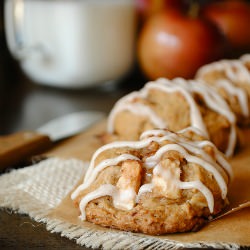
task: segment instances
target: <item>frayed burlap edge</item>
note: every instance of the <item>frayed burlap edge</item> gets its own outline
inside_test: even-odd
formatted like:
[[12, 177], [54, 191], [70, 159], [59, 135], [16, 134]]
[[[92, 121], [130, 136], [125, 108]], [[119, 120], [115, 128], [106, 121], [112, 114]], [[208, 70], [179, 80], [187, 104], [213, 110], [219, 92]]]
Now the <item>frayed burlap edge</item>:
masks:
[[58, 220], [51, 220], [47, 221], [43, 221], [47, 224], [47, 229], [51, 232], [59, 233], [63, 236], [76, 241], [77, 244], [86, 246], [87, 247], [107, 249], [125, 249], [141, 249], [154, 250], [169, 249], [192, 248], [206, 248], [210, 247], [218, 249], [238, 249], [241, 247], [237, 244], [219, 243], [209, 243], [205, 242], [189, 243], [183, 243], [175, 241], [169, 240], [163, 240], [152, 237], [140, 237], [133, 233], [126, 232], [118, 233], [103, 232], [99, 232], [95, 230], [90, 230], [87, 228], [83, 228], [79, 226], [75, 226], [71, 224]]
[[[163, 240], [153, 237], [147, 236], [145, 239], [145, 237], [128, 232], [107, 232], [98, 231], [83, 227], [74, 225], [61, 220], [56, 219], [52, 219], [48, 216], [53, 209], [49, 209], [47, 210], [41, 209], [41, 204], [37, 204], [27, 208], [26, 205], [26, 198], [21, 205], [20, 203], [20, 209], [14, 211], [21, 214], [28, 214], [30, 218], [37, 222], [45, 224], [48, 231], [52, 233], [58, 233], [62, 236], [75, 241], [77, 244], [91, 248], [100, 248], [106, 250], [112, 249], [116, 250], [121, 249], [127, 250], [132, 249], [137, 249], [152, 250], [171, 249], [173, 250], [183, 248], [204, 248], [227, 249], [231, 250], [240, 248], [240, 246], [236, 244], [222, 243], [210, 243], [206, 242], [186, 243], [179, 242], [171, 240]], [[9, 206], [5, 207], [9, 209]]]

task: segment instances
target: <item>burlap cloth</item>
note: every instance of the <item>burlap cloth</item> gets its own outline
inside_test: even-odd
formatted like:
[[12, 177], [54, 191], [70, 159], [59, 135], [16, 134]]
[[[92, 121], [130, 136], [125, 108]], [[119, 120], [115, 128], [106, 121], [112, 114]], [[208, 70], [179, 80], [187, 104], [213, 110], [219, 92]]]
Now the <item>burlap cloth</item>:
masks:
[[[51, 233], [55, 232], [59, 233], [63, 236], [76, 241], [77, 244], [84, 245], [88, 247], [108, 249], [176, 249], [182, 247], [190, 248], [215, 247], [213, 248], [236, 249], [242, 246], [250, 246], [250, 160], [250, 146], [248, 146], [234, 157], [231, 161], [235, 173], [235, 177], [230, 187], [229, 192], [230, 207], [226, 210], [231, 212], [209, 223], [198, 232], [193, 233], [171, 234], [160, 236], [151, 236], [116, 230], [103, 228], [87, 222], [81, 222], [78, 217], [78, 211], [73, 205], [69, 197], [70, 193], [82, 178], [88, 164], [84, 159], [89, 158], [93, 151], [98, 146], [98, 140], [96, 136], [104, 126], [101, 125], [94, 128], [90, 131], [61, 144], [47, 154], [52, 157], [35, 165], [7, 173], [0, 176], [0, 207], [3, 209], [8, 208], [19, 213], [27, 214], [36, 221], [45, 223], [47, 228]], [[232, 208], [236, 209], [232, 213]]]

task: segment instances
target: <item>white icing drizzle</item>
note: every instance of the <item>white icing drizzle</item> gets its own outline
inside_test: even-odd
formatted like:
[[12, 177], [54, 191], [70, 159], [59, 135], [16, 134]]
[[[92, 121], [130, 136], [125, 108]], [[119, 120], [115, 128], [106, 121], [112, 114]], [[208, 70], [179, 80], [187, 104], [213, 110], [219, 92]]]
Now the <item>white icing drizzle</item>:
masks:
[[241, 112], [243, 116], [248, 117], [249, 115], [248, 103], [248, 99], [247, 94], [245, 90], [234, 85], [231, 81], [224, 79], [220, 79], [214, 82], [216, 86], [223, 88], [231, 97], [236, 96], [237, 99], [241, 108]]
[[147, 117], [156, 128], [163, 128], [167, 127], [167, 126], [166, 122], [161, 119], [150, 107], [145, 105], [141, 103], [134, 102], [135, 99], [144, 97], [144, 93], [142, 92], [137, 92], [135, 91], [125, 96], [119, 100], [111, 111], [109, 117], [107, 126], [107, 130], [109, 133], [113, 133], [114, 129], [114, 120], [117, 114], [118, 113], [125, 110], [130, 111], [130, 112], [138, 115]]
[[221, 190], [221, 194], [223, 199], [227, 198], [226, 197], [227, 191], [227, 185], [225, 181], [221, 175], [213, 165], [203, 159], [199, 158], [188, 153], [184, 148], [179, 145], [175, 144], [167, 144], [159, 149], [156, 153], [156, 154], [146, 159], [145, 164], [148, 168], [150, 168], [157, 165], [160, 161], [163, 154], [169, 151], [176, 151], [180, 153], [188, 162], [195, 163], [201, 166], [209, 172], [211, 172], [216, 180]]
[[92, 157], [92, 158], [84, 179], [84, 182], [87, 181], [91, 174], [94, 168], [96, 157], [97, 159], [98, 155], [105, 151], [110, 149], [127, 147], [135, 149], [140, 149], [144, 147], [146, 147], [152, 142], [152, 138], [147, 138], [146, 140], [140, 141], [118, 141], [107, 144], [103, 146], [96, 150]]
[[165, 122], [149, 107], [143, 104], [139, 103], [134, 103], [132, 104], [128, 103], [125, 105], [119, 105], [116, 110], [116, 113], [126, 110], [130, 111], [130, 112], [140, 116], [146, 116], [156, 128], [166, 128], [167, 126], [166, 122]]
[[147, 91], [151, 89], [158, 89], [166, 93], [180, 92], [185, 98], [190, 108], [190, 120], [192, 127], [196, 127], [202, 131], [208, 138], [209, 136], [206, 127], [204, 124], [200, 111], [195, 101], [192, 96], [186, 89], [181, 86], [178, 86], [178, 84], [174, 84], [169, 81], [166, 79], [161, 78], [157, 80], [157, 84], [151, 82], [145, 85], [145, 88], [141, 91]]
[[103, 185], [102, 185], [97, 189], [92, 192], [88, 193], [81, 201], [79, 205], [79, 206], [81, 213], [80, 219], [85, 220], [86, 218], [85, 208], [90, 201], [104, 196], [111, 196], [113, 200], [114, 206], [120, 209], [128, 210], [132, 209], [134, 205], [131, 201], [135, 200], [136, 195], [134, 190], [130, 189], [124, 190], [120, 190], [116, 187], [110, 184], [105, 184]]
[[[164, 169], [161, 165], [162, 164], [158, 163], [153, 170], [154, 176], [162, 176], [163, 181], [165, 182], [160, 184], [166, 187], [166, 188], [170, 188], [189, 189], [196, 189], [198, 190], [206, 197], [208, 206], [211, 213], [213, 212], [214, 202], [213, 194], [212, 193], [200, 180], [185, 182], [180, 181], [178, 177], [177, 179], [168, 169]], [[154, 186], [147, 185], [149, 186], [144, 187], [142, 191], [140, 189], [138, 195], [137, 201], [140, 197], [139, 195], [141, 195], [147, 191], [151, 191], [151, 193]], [[155, 181], [159, 181], [159, 177], [155, 179], [158, 179]], [[181, 175], [179, 171], [178, 176]]]
[[[219, 94], [210, 87], [206, 85], [203, 81], [187, 81], [182, 78], [175, 78], [173, 81], [173, 85], [178, 84], [182, 87], [188, 91], [192, 93], [198, 93], [203, 96], [205, 102], [208, 107], [218, 113], [227, 118], [228, 120], [231, 124], [229, 139], [227, 147], [225, 154], [228, 156], [232, 156], [233, 154], [236, 143], [236, 130], [235, 123], [236, 121], [235, 116], [226, 102]], [[197, 127], [193, 124], [190, 124], [195, 127]]]
[[225, 71], [228, 78], [235, 82], [237, 82], [237, 81], [249, 83], [250, 81], [250, 75], [248, 70], [243, 63], [238, 60], [231, 60], [228, 64], [228, 61], [224, 63]]
[[88, 194], [80, 201], [79, 206], [81, 214], [80, 218], [83, 220], [87, 219], [86, 218], [85, 209], [87, 204], [91, 201], [100, 197], [105, 196], [110, 196], [115, 193], [117, 192], [117, 188], [114, 186], [110, 184], [105, 184], [107, 185], [102, 185], [97, 189], [92, 192], [91, 192]]
[[217, 71], [224, 72], [227, 78], [232, 81], [236, 84], [239, 82], [242, 82], [250, 84], [250, 73], [246, 66], [244, 65], [244, 61], [246, 61], [243, 56], [241, 60], [223, 60], [215, 62], [202, 66], [197, 72], [196, 77], [199, 78], [203, 78], [203, 76], [214, 71]]
[[144, 193], [151, 192], [152, 192], [154, 186], [153, 183], [148, 183], [143, 185], [142, 185], [139, 190], [137, 196], [136, 202], [138, 203], [139, 201], [140, 196]]
[[[167, 92], [165, 93], [181, 92], [186, 99], [190, 107], [191, 125], [198, 128], [207, 134], [207, 131], [202, 119], [200, 112], [195, 102], [190, 94], [186, 91], [178, 86], [175, 86], [168, 81], [164, 79], [159, 79], [157, 83], [151, 82], [147, 83], [144, 88], [137, 92], [133, 92], [119, 100], [111, 111], [109, 116], [108, 121], [107, 129], [109, 133], [114, 133], [114, 119], [118, 112], [128, 109], [128, 104], [133, 105], [130, 109], [137, 113], [138, 115], [145, 116], [142, 112], [136, 111], [136, 102], [132, 102], [137, 98], [146, 98], [150, 89], [157, 89]], [[162, 128], [167, 127], [166, 121], [158, 124], [157, 128]], [[147, 112], [148, 116], [151, 122], [152, 120], [151, 116], [155, 114], [151, 109], [151, 115], [149, 109]], [[164, 80], [164, 84], [159, 84]], [[155, 120], [155, 115], [154, 118]]]
[[240, 57], [240, 61], [242, 61], [244, 63], [249, 63], [250, 61], [250, 54], [246, 54]]
[[[197, 82], [198, 81], [189, 81], [188, 83], [188, 87], [192, 93], [198, 93], [202, 95], [207, 106], [211, 109], [227, 118], [231, 125], [230, 133], [227, 147], [226, 152], [225, 151], [226, 156], [232, 156], [233, 154], [236, 143], [237, 138], [236, 133], [236, 126], [235, 128], [236, 119], [234, 114], [231, 110], [229, 106], [223, 98], [215, 91], [210, 87], [206, 86], [205, 82], [201, 81]], [[176, 81], [182, 84], [186, 84], [187, 85], [183, 78], [177, 78], [173, 80]]]
[[235, 126], [232, 126], [230, 132], [228, 146], [226, 152], [225, 150], [225, 154], [228, 158], [229, 157], [233, 155], [236, 144], [237, 137], [236, 128]]
[[114, 166], [120, 163], [121, 162], [128, 160], [135, 160], [139, 161], [141, 160], [137, 157], [130, 154], [122, 154], [114, 158], [108, 159], [106, 159], [100, 162], [93, 170], [90, 174], [88, 178], [83, 184], [79, 185], [75, 191], [71, 194], [71, 198], [74, 199], [78, 196], [80, 192], [84, 190], [90, 186], [96, 178], [100, 172], [101, 171], [106, 168], [112, 166]]
[[195, 127], [191, 126], [188, 127], [178, 131], [178, 133], [182, 134], [186, 134], [185, 133], [190, 131], [197, 134], [198, 135], [202, 136], [207, 139], [208, 139], [206, 135], [206, 134], [203, 133], [203, 131]]
[[186, 81], [181, 78], [177, 78], [173, 80], [174, 84], [178, 83], [184, 88], [193, 93], [199, 93], [203, 97], [205, 102], [208, 107], [219, 114], [220, 114], [226, 117], [231, 123], [235, 123], [235, 117], [229, 106], [223, 98], [212, 88], [208, 86], [202, 81], [192, 81], [194, 80]]
[[[154, 136], [154, 137], [147, 138], [141, 141], [118, 141], [107, 144], [101, 147], [94, 153], [90, 162], [90, 164], [85, 176], [84, 181], [85, 182], [87, 182], [94, 168], [95, 163], [95, 159], [99, 156], [98, 155], [107, 150], [115, 148], [129, 147], [135, 149], [140, 149], [144, 147], [147, 147], [150, 143], [154, 141], [160, 143], [161, 141], [168, 140], [173, 140], [175, 136], [176, 137], [177, 137], [174, 133], [168, 132], [170, 134], [165, 134], [165, 136], [163, 137]], [[197, 142], [193, 142], [194, 146], [196, 145], [196, 147], [200, 145], [205, 146], [205, 142], [206, 142], [208, 146], [213, 144], [209, 141], [198, 141]], [[209, 157], [209, 155], [205, 156], [204, 155], [207, 153], [203, 152], [204, 153], [198, 152], [203, 155], [203, 157]], [[193, 148], [191, 149], [191, 142], [189, 142], [189, 150], [194, 150]], [[178, 143], [183, 143], [183, 142], [181, 138], [179, 138]], [[218, 154], [219, 156], [219, 151], [216, 152], [216, 158]], [[227, 170], [227, 166], [224, 166], [224, 164], [222, 164], [225, 169]], [[163, 130], [162, 130], [161, 129], [162, 133], [167, 132]], [[221, 164], [220, 160], [218, 162]], [[200, 143], [203, 142], [203, 144]], [[231, 172], [230, 170], [229, 173]]]
[[164, 92], [169, 93], [180, 92], [186, 100], [190, 108], [190, 122], [192, 127], [196, 128], [201, 131], [208, 139], [209, 136], [201, 114], [198, 106], [193, 97], [196, 92], [202, 96], [204, 101], [208, 107], [217, 113], [227, 118], [231, 125], [230, 133], [227, 148], [225, 152], [227, 156], [231, 156], [233, 154], [236, 143], [236, 139], [235, 116], [226, 102], [214, 89], [208, 86], [202, 81], [197, 81], [187, 80], [180, 78], [176, 78], [171, 81], [163, 78], [159, 78], [156, 82], [150, 82], [146, 84], [144, 88], [137, 92], [133, 92], [119, 100], [112, 110], [108, 119], [108, 132], [113, 134], [114, 130], [114, 123], [115, 117], [117, 113], [123, 110], [131, 110], [129, 111], [135, 113], [138, 115], [143, 115], [143, 109], [145, 109], [145, 115], [149, 118], [151, 122], [155, 121], [154, 125], [158, 128], [167, 128], [167, 124], [158, 115], [158, 117], [150, 107], [145, 108], [145, 103], [142, 109], [136, 100], [136, 99], [140, 99], [147, 98], [150, 89], [157, 89]]
[[196, 78], [200, 79], [204, 79], [207, 75], [213, 72], [223, 72], [225, 75], [225, 77], [222, 77], [214, 81], [215, 85], [219, 86], [224, 88], [230, 96], [236, 96], [241, 107], [242, 114], [246, 117], [250, 116], [249, 115], [248, 106], [248, 98], [246, 90], [240, 86], [241, 83], [250, 84], [250, 71], [245, 64], [250, 62], [250, 53], [243, 56], [238, 60], [223, 60], [206, 65], [202, 67], [197, 71]]
[[196, 181], [184, 182], [180, 182], [179, 185], [180, 188], [183, 189], [190, 189], [194, 188], [198, 190], [205, 196], [207, 201], [208, 207], [211, 213], [213, 212], [214, 206], [214, 200], [212, 192], [200, 181], [198, 180]]
[[116, 116], [118, 112], [117, 110], [118, 110], [120, 106], [123, 106], [123, 103], [127, 103], [131, 102], [138, 97], [138, 92], [136, 91], [134, 91], [130, 93], [129, 94], [124, 96], [117, 101], [110, 113], [108, 119], [107, 129], [109, 133], [113, 133], [114, 128], [113, 127], [115, 116]]
[[[156, 129], [158, 130], [150, 130], [146, 131], [141, 134], [140, 139], [141, 140], [148, 138], [151, 135], [152, 139], [156, 136], [162, 136], [160, 137], [162, 138], [157, 141], [160, 142], [164, 140], [169, 140], [181, 145], [186, 148], [193, 153], [200, 155], [208, 161], [215, 165], [214, 161], [209, 154], [202, 150], [204, 147], [208, 146], [212, 147], [215, 153], [215, 158], [218, 163], [224, 168], [229, 175], [230, 179], [234, 178], [233, 177], [233, 174], [231, 166], [225, 159], [222, 155], [222, 154], [211, 141], [206, 140], [196, 141], [191, 141], [182, 137], [180, 137], [176, 134], [168, 131], [166, 130]], [[197, 130], [196, 129], [192, 127], [188, 127], [183, 130], [177, 132], [180, 134], [190, 130], [192, 131], [196, 131]], [[218, 168], [220, 168], [219, 165]]]
[[[81, 191], [88, 187], [94, 180], [100, 171], [109, 166], [117, 165], [117, 164], [126, 160], [140, 160], [139, 158], [128, 153], [122, 154], [113, 158], [101, 161], [98, 165], [94, 166], [96, 158], [104, 151], [115, 148], [122, 148], [141, 149], [148, 146], [151, 142], [158, 142], [169, 141], [174, 142], [160, 147], [154, 155], [150, 156], [144, 160], [144, 167], [149, 168], [153, 168], [153, 176], [160, 176], [167, 181], [173, 181], [170, 184], [175, 186], [180, 189], [197, 189], [204, 195], [211, 213], [213, 212], [214, 202], [213, 196], [211, 192], [200, 180], [196, 180], [188, 182], [183, 182], [178, 179], [172, 179], [168, 172], [164, 173], [164, 171], [169, 171], [162, 169], [160, 164], [162, 156], [169, 151], [178, 151], [189, 163], [195, 163], [202, 167], [213, 175], [221, 190], [221, 195], [224, 200], [226, 198], [227, 190], [227, 186], [226, 182], [223, 178], [222, 171], [226, 171], [230, 176], [231, 168], [222, 155], [210, 141], [191, 141], [183, 137], [178, 137], [178, 135], [169, 131], [163, 130], [152, 130], [144, 132], [141, 136], [141, 141], [132, 142], [130, 141], [120, 141], [107, 144], [97, 150], [92, 158], [87, 172], [83, 184], [78, 187], [74, 192], [71, 197], [73, 199], [77, 198]], [[146, 192], [152, 192], [155, 183], [148, 183], [141, 186], [137, 195], [134, 189], [130, 188], [123, 190], [115, 186], [108, 184], [103, 184], [97, 189], [83, 197], [79, 205], [82, 214], [81, 218], [85, 220], [85, 208], [89, 201], [104, 196], [112, 196], [114, 207], [127, 210], [132, 209], [135, 203], [138, 202], [141, 195]], [[215, 160], [201, 148], [208, 145], [214, 147]], [[219, 162], [221, 166], [215, 162]], [[200, 155], [198, 157], [194, 155]]]
[[140, 138], [138, 139], [143, 140], [149, 137], [155, 136], [160, 137], [166, 135], [168, 133], [167, 130], [161, 129], [154, 129], [150, 130], [147, 130], [141, 133]]

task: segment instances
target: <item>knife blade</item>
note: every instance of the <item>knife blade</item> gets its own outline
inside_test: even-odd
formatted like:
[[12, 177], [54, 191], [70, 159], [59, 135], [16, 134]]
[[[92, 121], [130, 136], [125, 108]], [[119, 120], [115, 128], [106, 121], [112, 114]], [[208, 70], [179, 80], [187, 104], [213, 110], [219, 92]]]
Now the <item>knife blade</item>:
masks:
[[54, 119], [43, 125], [34, 131], [22, 131], [12, 134], [8, 135], [0, 136], [0, 170], [3, 170], [9, 167], [12, 167], [20, 163], [26, 159], [30, 157], [38, 154], [48, 149], [52, 146], [54, 142], [74, 135], [86, 129], [101, 119], [106, 115], [102, 112], [96, 111], [82, 111], [68, 114]]

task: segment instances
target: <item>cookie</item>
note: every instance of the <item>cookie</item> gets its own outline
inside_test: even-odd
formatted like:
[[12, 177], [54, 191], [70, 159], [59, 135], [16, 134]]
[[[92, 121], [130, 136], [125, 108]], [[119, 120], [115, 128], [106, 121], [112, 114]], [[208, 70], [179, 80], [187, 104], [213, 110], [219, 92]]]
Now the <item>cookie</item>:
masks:
[[202, 67], [198, 70], [196, 75], [196, 79], [204, 80], [208, 84], [215, 88], [218, 93], [225, 99], [230, 106], [233, 111], [236, 115], [238, 125], [243, 126], [250, 126], [250, 62], [250, 55], [245, 55], [237, 60], [223, 60], [211, 63], [206, 65]]
[[110, 112], [108, 119], [107, 132], [108, 136], [104, 137], [108, 140], [138, 140], [140, 134], [145, 131], [156, 128], [167, 128], [172, 131], [178, 131], [187, 127], [192, 126], [197, 128], [219, 148], [223, 152], [228, 156], [233, 155], [237, 141], [237, 136], [235, 123], [236, 119], [234, 114], [226, 102], [214, 89], [200, 81], [189, 80], [189, 81], [179, 78], [169, 80], [161, 78], [153, 82], [147, 83], [141, 90], [133, 92], [125, 96], [118, 101]]
[[102, 226], [123, 230], [155, 235], [169, 233], [193, 231], [198, 230], [210, 217], [220, 213], [227, 203], [227, 195], [228, 184], [232, 175], [231, 167], [220, 152], [210, 141], [204, 140], [201, 134], [196, 134], [197, 128], [187, 128], [177, 133], [159, 129], [149, 130], [143, 133], [138, 141], [120, 141], [104, 145], [94, 153], [82, 184], [70, 195], [80, 212], [80, 218]]

